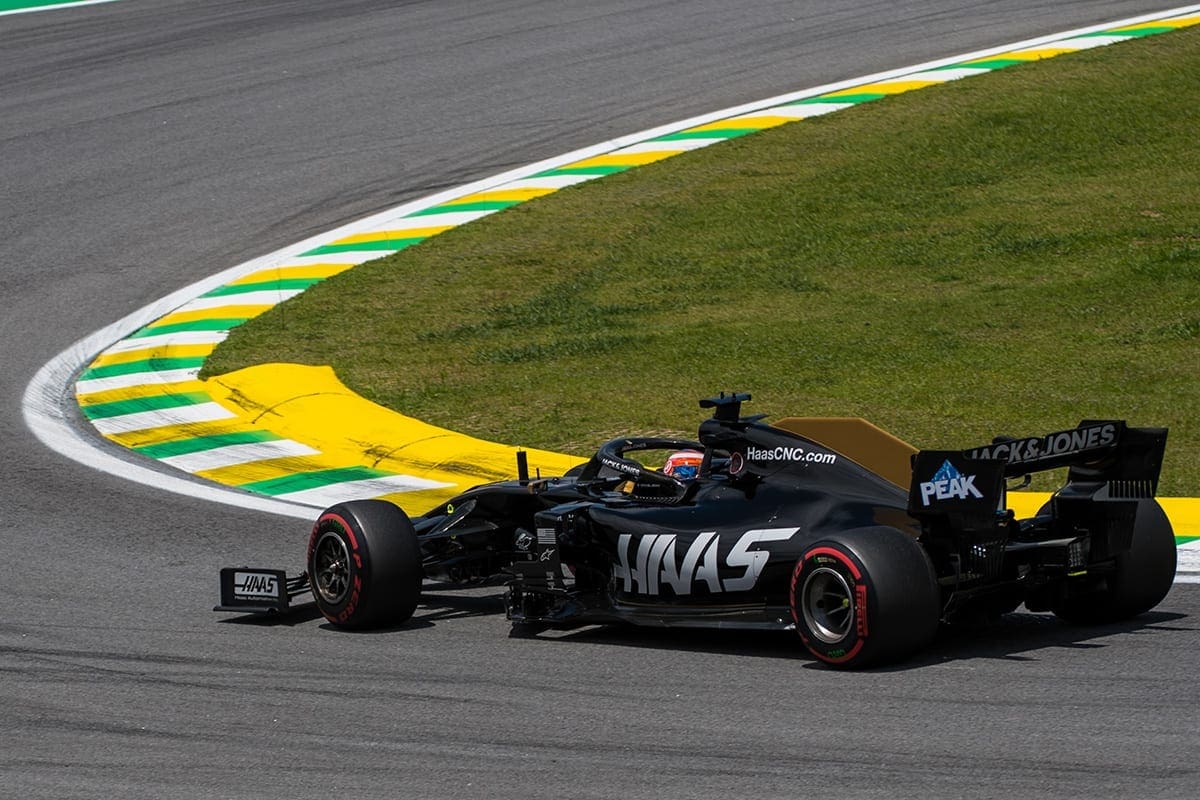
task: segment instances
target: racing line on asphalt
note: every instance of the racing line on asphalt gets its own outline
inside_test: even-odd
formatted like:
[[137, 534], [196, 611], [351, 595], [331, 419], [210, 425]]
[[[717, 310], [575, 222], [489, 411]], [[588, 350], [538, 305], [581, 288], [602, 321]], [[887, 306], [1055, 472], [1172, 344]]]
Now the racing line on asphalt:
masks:
[[[1029, 62], [1200, 24], [1200, 4], [1067, 32], [779, 96], [625, 136], [407, 203], [250, 261], [188, 286], [82, 339], [44, 366], [27, 388], [23, 404], [27, 424], [45, 444], [81, 463], [139, 482], [224, 503], [310, 519], [313, 510], [350, 497], [382, 497], [413, 512], [426, 510], [470, 485], [513, 477], [516, 448], [441, 429], [367, 402], [340, 383], [331, 368], [269, 363], [201, 381], [196, 377], [205, 359], [233, 328], [327, 278], [365, 262], [394, 253], [450, 229], [557, 190], [772, 127], [849, 108], [884, 97]], [[1160, 498], [1180, 541], [1181, 580], [1200, 583], [1200, 498]], [[581, 459], [530, 449], [530, 469], [559, 475]], [[106, 448], [80, 433], [67, 408], [73, 402], [95, 430], [124, 451]], [[39, 10], [94, 1], [62, 4], [0, 3], [0, 13]], [[1019, 513], [1032, 513], [1046, 495], [1009, 495]], [[135, 462], [146, 456], [187, 475], [175, 477]], [[380, 443], [399, 443], [388, 451]]]

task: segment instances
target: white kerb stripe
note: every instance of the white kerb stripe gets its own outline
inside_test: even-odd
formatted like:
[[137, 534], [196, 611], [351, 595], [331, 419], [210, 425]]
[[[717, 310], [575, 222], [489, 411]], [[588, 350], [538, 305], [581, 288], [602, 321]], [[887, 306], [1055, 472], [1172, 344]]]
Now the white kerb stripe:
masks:
[[994, 71], [983, 67], [960, 67], [960, 68], [936, 70], [919, 72], [904, 76], [897, 80], [910, 81], [921, 81], [946, 82], [979, 75]]
[[252, 306], [272, 306], [303, 292], [303, 289], [282, 289], [278, 290], [264, 290], [230, 294], [210, 297], [200, 297], [182, 306], [174, 313], [204, 310], [211, 310], [227, 307]]
[[136, 386], [173, 384], [193, 381], [198, 377], [199, 367], [178, 370], [156, 371], [152, 370], [110, 377], [77, 381], [76, 386], [76, 396], [82, 396], [117, 389], [131, 388]]
[[236, 416], [227, 409], [215, 402], [208, 402], [166, 409], [146, 411], [106, 418], [91, 420], [92, 424], [101, 434], [110, 435], [175, 425], [214, 421], [233, 418]]
[[104, 354], [112, 354], [151, 349], [169, 346], [177, 346], [199, 344], [217, 344], [225, 340], [229, 334], [228, 329], [219, 331], [185, 331], [125, 339], [104, 350]]
[[819, 116], [852, 107], [855, 103], [841, 103], [831, 102], [796, 104], [791, 107], [803, 110], [803, 118]]
[[727, 141], [729, 137], [715, 137], [711, 138], [698, 137], [676, 140], [672, 140], [669, 144], [672, 148], [676, 148], [682, 151], [698, 150], [711, 145]]
[[[470, 222], [493, 213], [488, 209], [478, 211], [449, 211], [430, 215], [393, 217], [380, 221], [369, 228], [364, 228], [364, 232], [385, 231], [393, 230], [398, 231], [436, 227], [452, 227]], [[493, 191], [498, 187], [488, 187], [486, 191]], [[315, 255], [310, 258], [321, 258]]]
[[302, 443], [291, 440], [276, 440], [271, 441], [230, 445], [197, 452], [172, 456], [160, 459], [162, 463], [191, 473], [278, 458], [317, 455], [321, 452]]
[[1080, 50], [1103, 46], [1122, 42], [1134, 37], [1128, 35], [1111, 35], [1107, 36], [1091, 36], [1066, 39], [1053, 45], [1054, 46]]
[[[461, 225], [496, 213], [497, 209], [457, 210], [450, 207], [443, 211], [432, 211], [417, 217], [408, 217], [397, 220], [397, 224], [389, 229], [401, 230], [413, 228], [451, 226]], [[486, 192], [496, 191], [498, 187], [489, 187]]]
[[[1182, 545], [1177, 550], [1177, 571], [1176, 582], [1200, 582], [1200, 540], [1195, 540]], [[1189, 580], [1183, 580], [1186, 576]]]
[[999, 56], [998, 58], [1028, 56], [1033, 56], [1035, 60], [1041, 60], [1048, 57], [1054, 57], [1057, 53], [1046, 56], [1040, 54], [1047, 50], [1053, 51], [1079, 49], [1068, 46], [1064, 46], [1064, 43], [1060, 41], [1032, 47], [1013, 50]]
[[786, 105], [765, 110], [760, 114], [753, 115], [756, 117], [769, 116], [783, 117], [794, 120], [803, 119], [811, 115], [807, 112], [806, 106]]
[[518, 191], [530, 189], [559, 189], [598, 178], [603, 177], [599, 174], [564, 174], [548, 176], [534, 177], [510, 182], [496, 188], [496, 191]]
[[352, 251], [329, 253], [317, 255], [295, 256], [289, 258], [287, 264], [291, 267], [315, 264], [335, 264], [356, 266], [366, 261], [392, 254], [395, 249], [384, 249], [369, 251]]
[[686, 149], [680, 144], [673, 140], [671, 141], [652, 141], [637, 144], [614, 151], [608, 155], [616, 156], [649, 154], [660, 153], [665, 157], [681, 152]]
[[356, 499], [370, 499], [394, 493], [444, 488], [456, 486], [452, 483], [445, 483], [404, 475], [397, 475], [385, 477], [352, 481], [283, 494], [275, 495], [275, 499], [304, 504], [322, 508], [341, 502]]

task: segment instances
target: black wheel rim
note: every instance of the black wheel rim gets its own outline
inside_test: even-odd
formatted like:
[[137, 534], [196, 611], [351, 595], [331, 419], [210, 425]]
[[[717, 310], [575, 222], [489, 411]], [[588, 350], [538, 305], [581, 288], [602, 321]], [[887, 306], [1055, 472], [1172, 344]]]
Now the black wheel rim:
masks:
[[314, 549], [313, 560], [313, 576], [314, 584], [322, 600], [329, 604], [336, 605], [344, 599], [349, 585], [349, 552], [344, 540], [338, 533], [326, 532], [319, 539]]
[[853, 593], [844, 576], [836, 570], [826, 567], [819, 567], [807, 576], [801, 590], [801, 609], [807, 629], [818, 639], [824, 643], [835, 644], [842, 642], [851, 632], [854, 621]]

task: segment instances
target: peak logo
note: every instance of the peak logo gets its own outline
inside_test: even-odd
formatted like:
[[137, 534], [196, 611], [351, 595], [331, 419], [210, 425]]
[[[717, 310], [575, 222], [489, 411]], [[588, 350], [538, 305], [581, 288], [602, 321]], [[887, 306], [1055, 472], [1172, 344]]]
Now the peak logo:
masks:
[[922, 505], [928, 507], [934, 499], [939, 500], [964, 500], [970, 497], [980, 499], [984, 496], [974, 485], [975, 475], [963, 476], [949, 460], [945, 460], [931, 480], [920, 484]]
[[699, 533], [682, 553], [677, 552], [677, 534], [620, 535], [617, 548], [619, 563], [614, 566], [614, 577], [623, 581], [623, 592], [630, 593], [657, 595], [661, 586], [670, 586], [676, 595], [691, 595], [696, 584], [703, 583], [711, 593], [746, 591], [753, 589], [762, 570], [771, 556], [768, 551], [754, 548], [760, 542], [787, 541], [798, 532], [799, 527], [752, 530], [742, 534], [724, 559], [724, 566], [730, 570], [740, 570], [740, 574], [722, 579], [720, 575], [721, 561], [718, 551], [720, 538], [715, 531]]

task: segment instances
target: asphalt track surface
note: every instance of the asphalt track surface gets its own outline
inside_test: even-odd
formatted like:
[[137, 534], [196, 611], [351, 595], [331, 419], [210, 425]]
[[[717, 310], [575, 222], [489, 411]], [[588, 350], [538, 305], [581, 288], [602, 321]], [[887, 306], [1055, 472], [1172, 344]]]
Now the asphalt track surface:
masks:
[[305, 530], [296, 520], [195, 501], [90, 471], [45, 449], [25, 428], [19, 408], [24, 387], [40, 366], [77, 339], [196, 279], [405, 200], [656, 124], [802, 88], [1172, 6], [1153, 2], [604, 2], [127, 1], [0, 18], [0, 330], [4, 609], [0, 628], [0, 797], [302, 798], [323, 796], [542, 797], [1195, 797], [1200, 587], [1178, 585], [1156, 611], [1131, 624], [1076, 630], [1041, 615], [1014, 614], [992, 627], [943, 635], [929, 653], [894, 670], [842, 675], [816, 666], [787, 636], [594, 630], [539, 640], [508, 639], [497, 590], [432, 594], [408, 627], [371, 634], [341, 634], [303, 610], [287, 626], [223, 621], [211, 613], [218, 566], [238, 562], [300, 566]]

